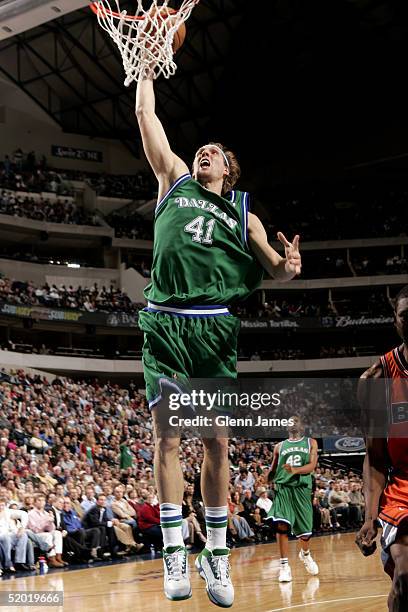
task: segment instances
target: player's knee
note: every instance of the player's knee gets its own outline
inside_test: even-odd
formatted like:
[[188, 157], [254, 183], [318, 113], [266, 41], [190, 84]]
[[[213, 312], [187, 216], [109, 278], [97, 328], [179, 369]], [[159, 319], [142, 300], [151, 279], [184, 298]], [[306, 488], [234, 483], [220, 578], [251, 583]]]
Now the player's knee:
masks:
[[389, 610], [393, 612], [401, 612], [406, 609], [407, 604], [408, 600], [408, 571], [403, 573], [398, 573], [396, 576], [394, 573], [394, 579], [392, 589], [389, 600]]
[[285, 523], [277, 523], [275, 527], [275, 530], [277, 534], [283, 535], [287, 535], [288, 533], [289, 528], [287, 524]]
[[301, 541], [308, 542], [311, 538], [310, 534], [309, 536], [302, 536], [299, 538]]
[[392, 558], [395, 566], [394, 575], [395, 577], [401, 576], [408, 575], [408, 545], [401, 545], [396, 543], [392, 548]]
[[224, 456], [228, 455], [228, 438], [207, 438], [203, 439], [203, 443], [205, 450], [213, 455]]
[[180, 442], [179, 438], [175, 437], [162, 437], [158, 436], [156, 439], [156, 452], [160, 455], [164, 455], [179, 454], [179, 448]]

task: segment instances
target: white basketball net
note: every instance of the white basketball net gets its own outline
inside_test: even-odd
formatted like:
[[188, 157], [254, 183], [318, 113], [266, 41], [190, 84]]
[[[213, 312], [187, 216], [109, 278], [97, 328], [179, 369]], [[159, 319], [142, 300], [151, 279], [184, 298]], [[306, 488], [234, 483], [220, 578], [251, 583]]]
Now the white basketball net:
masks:
[[142, 5], [143, 0], [135, 0], [136, 8], [134, 15], [128, 15], [126, 10], [121, 10], [118, 0], [102, 0], [93, 3], [92, 8], [97, 15], [99, 25], [108, 33], [120, 50], [126, 75], [125, 86], [129, 86], [133, 81], [137, 82], [148, 74], [156, 78], [161, 74], [167, 79], [175, 73], [177, 67], [173, 59], [173, 39], [181, 24], [189, 18], [194, 7], [201, 0], [184, 0], [176, 13], [170, 13], [171, 9], [168, 5], [169, 0], [153, 0], [149, 9], [144, 9]]

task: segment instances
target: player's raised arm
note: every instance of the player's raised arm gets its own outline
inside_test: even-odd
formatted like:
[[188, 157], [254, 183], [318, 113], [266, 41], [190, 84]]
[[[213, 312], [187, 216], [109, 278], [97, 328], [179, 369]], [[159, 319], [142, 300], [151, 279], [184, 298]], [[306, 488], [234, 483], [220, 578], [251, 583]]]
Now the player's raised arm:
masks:
[[270, 246], [267, 239], [267, 235], [262, 223], [256, 215], [249, 213], [248, 224], [248, 230], [250, 246], [257, 259], [272, 278], [285, 281], [293, 278], [301, 273], [301, 258], [299, 250], [299, 235], [295, 236], [291, 244], [281, 232], [278, 233], [278, 238], [285, 248], [285, 258], [281, 257], [277, 251]]
[[159, 201], [172, 185], [180, 176], [189, 172], [187, 165], [171, 150], [167, 137], [162, 124], [155, 112], [155, 97], [153, 83], [153, 78], [146, 77], [138, 83], [136, 95], [136, 114], [142, 138], [144, 151], [155, 175], [159, 183]]

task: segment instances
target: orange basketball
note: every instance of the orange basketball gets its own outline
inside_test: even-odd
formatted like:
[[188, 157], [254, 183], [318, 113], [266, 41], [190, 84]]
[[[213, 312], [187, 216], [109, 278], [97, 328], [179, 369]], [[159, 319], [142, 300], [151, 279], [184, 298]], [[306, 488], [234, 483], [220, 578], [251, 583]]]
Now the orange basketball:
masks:
[[[174, 36], [172, 47], [175, 54], [180, 48], [184, 42], [186, 35], [186, 27], [184, 21], [179, 27], [177, 31]], [[154, 15], [159, 12], [158, 19], [165, 20], [169, 19], [170, 25], [172, 25], [172, 19], [170, 16], [177, 13], [175, 9], [168, 7], [161, 7], [160, 9], [154, 8], [150, 11], [149, 10], [149, 15]], [[146, 30], [152, 36], [154, 36], [155, 30], [154, 26], [152, 26]]]

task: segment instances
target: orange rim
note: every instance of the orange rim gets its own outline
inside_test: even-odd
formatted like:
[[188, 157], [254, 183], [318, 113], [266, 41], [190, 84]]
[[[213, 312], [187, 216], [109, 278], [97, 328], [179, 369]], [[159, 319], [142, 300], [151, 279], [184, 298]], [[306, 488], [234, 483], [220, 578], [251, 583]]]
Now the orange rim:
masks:
[[[90, 4], [91, 10], [98, 16], [100, 15], [104, 17], [108, 16], [112, 16], [116, 18], [121, 18], [121, 14], [106, 8], [98, 2], [94, 2]], [[126, 15], [125, 18], [127, 20], [142, 20], [146, 18], [142, 16], [138, 16]]]
[[[100, 15], [104, 17], [108, 16], [112, 16], [119, 19], [121, 18], [121, 14], [106, 8], [99, 2], [94, 2], [90, 4], [91, 10], [98, 16]], [[129, 21], [139, 20], [143, 20], [147, 17], [144, 16], [126, 15], [124, 20], [131, 20]], [[172, 15], [177, 14], [177, 10], [173, 13], [169, 13], [168, 16]], [[166, 7], [170, 10], [175, 10], [168, 7]]]

